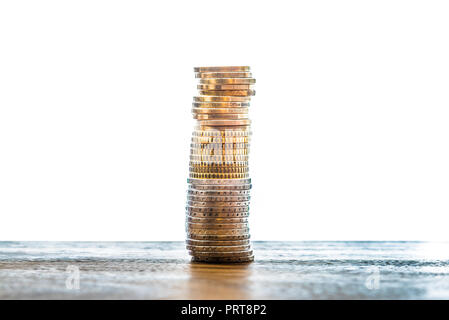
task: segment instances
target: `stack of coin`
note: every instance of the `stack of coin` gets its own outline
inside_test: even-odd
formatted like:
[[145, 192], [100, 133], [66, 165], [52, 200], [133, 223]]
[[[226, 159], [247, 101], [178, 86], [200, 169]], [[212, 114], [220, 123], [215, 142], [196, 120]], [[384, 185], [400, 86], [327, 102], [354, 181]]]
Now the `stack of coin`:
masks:
[[252, 262], [254, 258], [251, 248], [248, 223], [251, 181], [249, 174], [248, 158], [251, 132], [248, 112], [250, 97], [255, 94], [253, 87], [255, 81], [248, 66], [229, 66], [227, 67], [202, 67], [194, 68], [195, 74], [199, 81], [198, 87], [200, 95], [194, 98], [192, 111], [196, 124], [192, 135], [186, 211], [187, 249], [195, 262], [231, 263]]

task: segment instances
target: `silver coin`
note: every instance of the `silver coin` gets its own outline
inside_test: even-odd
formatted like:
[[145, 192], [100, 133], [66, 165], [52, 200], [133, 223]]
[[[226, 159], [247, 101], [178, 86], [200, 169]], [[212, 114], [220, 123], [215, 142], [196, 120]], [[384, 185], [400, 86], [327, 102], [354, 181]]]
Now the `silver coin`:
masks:
[[186, 207], [186, 211], [189, 212], [203, 212], [208, 213], [206, 212], [213, 213], [238, 213], [249, 212], [249, 206], [243, 207], [233, 207], [229, 206], [215, 207], [205, 207], [207, 206], [200, 207], [196, 207], [188, 205]]
[[190, 195], [203, 196], [249, 196], [251, 191], [247, 190], [193, 190], [191, 189], [186, 192]]
[[212, 202], [200, 201], [187, 201], [187, 205], [193, 207], [243, 207], [248, 207], [250, 203], [249, 201], [235, 202], [218, 202], [210, 201]]
[[188, 187], [189, 190], [213, 191], [219, 190], [226, 191], [228, 191], [250, 190], [252, 188], [252, 184], [234, 185], [235, 186], [229, 185], [195, 185], [189, 184]]
[[247, 217], [249, 216], [249, 212], [202, 212], [188, 211], [187, 210], [186, 215], [191, 217], [206, 218], [238, 218]]
[[246, 195], [242, 196], [213, 196], [209, 195], [205, 196], [193, 195], [188, 195], [188, 197], [187, 197], [189, 201], [204, 202], [237, 202], [248, 201], [250, 200], [250, 196]]

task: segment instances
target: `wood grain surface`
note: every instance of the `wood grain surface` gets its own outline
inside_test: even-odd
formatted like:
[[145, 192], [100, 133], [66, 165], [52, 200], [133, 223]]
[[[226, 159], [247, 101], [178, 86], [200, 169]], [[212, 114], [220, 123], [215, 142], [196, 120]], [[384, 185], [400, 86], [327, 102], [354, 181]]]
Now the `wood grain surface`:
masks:
[[[0, 242], [0, 299], [433, 299], [449, 299], [449, 243], [399, 242], [253, 242], [256, 261], [250, 264], [236, 265], [224, 265], [191, 263], [182, 242]], [[67, 280], [72, 274], [73, 268], [80, 270], [80, 289], [66, 287]]]

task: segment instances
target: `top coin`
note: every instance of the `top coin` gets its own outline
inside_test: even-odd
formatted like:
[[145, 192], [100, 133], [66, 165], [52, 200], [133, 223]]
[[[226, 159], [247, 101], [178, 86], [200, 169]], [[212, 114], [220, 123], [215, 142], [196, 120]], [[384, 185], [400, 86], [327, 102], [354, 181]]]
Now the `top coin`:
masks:
[[249, 72], [213, 72], [209, 73], [195, 73], [195, 77], [198, 78], [207, 78], [211, 79], [224, 78], [251, 78], [252, 74]]
[[212, 66], [210, 67], [196, 67], [194, 68], [194, 72], [249, 72], [251, 67], [247, 66]]

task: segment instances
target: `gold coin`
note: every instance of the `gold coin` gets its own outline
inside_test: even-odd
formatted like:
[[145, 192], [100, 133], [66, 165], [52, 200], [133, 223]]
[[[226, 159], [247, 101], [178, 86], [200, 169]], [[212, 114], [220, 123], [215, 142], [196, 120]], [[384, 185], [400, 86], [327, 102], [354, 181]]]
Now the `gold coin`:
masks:
[[225, 247], [232, 246], [239, 246], [250, 245], [250, 240], [246, 239], [242, 240], [225, 240], [221, 241], [207, 240], [201, 240], [189, 239], [190, 238], [186, 239], [186, 243], [187, 245], [198, 246], [212, 246], [216, 247], [225, 246]]
[[255, 90], [247, 89], [249, 90], [201, 90], [198, 92], [202, 95], [209, 96], [245, 96], [243, 97], [250, 96], [254, 96], [255, 94]]
[[238, 114], [236, 113], [232, 114], [228, 113], [228, 114], [223, 113], [219, 114], [197, 114], [193, 113], [193, 118], [199, 120], [218, 120], [222, 119], [229, 120], [233, 120], [248, 119], [248, 114]]
[[190, 178], [207, 179], [236, 179], [249, 178], [249, 173], [200, 173], [190, 172], [189, 175]]
[[256, 80], [252, 78], [222, 78], [218, 79], [201, 79], [200, 82], [201, 84], [212, 85], [218, 85], [216, 84], [225, 85], [223, 84], [232, 85], [248, 85], [255, 84]]
[[195, 162], [210, 163], [227, 164], [231, 164], [235, 162], [249, 161], [249, 155], [222, 155], [224, 154], [217, 155], [195, 154], [191, 153], [190, 157], [190, 161]]
[[238, 156], [243, 155], [247, 155], [249, 154], [249, 150], [248, 148], [244, 149], [230, 149], [232, 148], [226, 149], [199, 149], [193, 148], [195, 149], [191, 149], [190, 155], [203, 156], [218, 156], [216, 155], [225, 156], [229, 156], [233, 155]]
[[216, 85], [212, 84], [201, 84], [197, 85], [197, 88], [201, 90], [247, 90], [252, 89], [253, 85], [249, 84], [234, 84], [236, 85], [230, 84], [220, 84]]
[[225, 246], [206, 246], [190, 245], [186, 245], [186, 249], [194, 252], [198, 251], [199, 252], [232, 252], [250, 250], [251, 246], [249, 244], [245, 245]]
[[200, 123], [201, 125], [210, 126], [248, 126], [252, 123], [251, 122], [249, 119], [245, 119], [243, 120], [201, 120]]
[[251, 78], [252, 74], [249, 72], [198, 72], [194, 74], [196, 78], [246, 78]]
[[200, 128], [196, 128], [191, 135], [196, 136], [219, 137], [224, 137], [245, 136], [249, 136], [251, 135], [251, 131], [247, 130], [235, 130], [235, 129], [231, 127], [232, 128], [227, 128], [224, 130], [201, 130]]
[[196, 96], [193, 98], [195, 103], [196, 102], [244, 102], [249, 102], [251, 98], [252, 97], [246, 96], [239, 97], [237, 96]]
[[230, 167], [224, 168], [217, 168], [209, 167], [211, 168], [205, 167], [191, 167], [193, 166], [189, 167], [189, 173], [194, 174], [242, 174], [247, 173], [249, 172], [249, 168], [243, 168], [239, 167], [235, 168]]
[[189, 172], [193, 174], [241, 174], [250, 172], [248, 167], [224, 167], [224, 168], [197, 166], [190, 166], [189, 168]]
[[194, 222], [196, 223], [190, 222], [186, 222], [186, 226], [189, 230], [192, 229], [241, 229], [248, 228], [248, 223], [204, 223]]
[[227, 236], [237, 236], [244, 235], [248, 234], [250, 228], [234, 229], [190, 229], [186, 228], [186, 231], [189, 236], [192, 235], [206, 235]]
[[236, 235], [211, 235], [191, 234], [186, 236], [189, 238], [195, 240], [199, 240], [218, 241], [224, 241], [233, 240], [231, 241], [240, 240], [245, 240], [250, 239], [250, 234], [246, 233], [248, 234]]
[[235, 137], [237, 136], [231, 137], [200, 137], [192, 136], [191, 141], [191, 142], [196, 144], [215, 143], [229, 143], [227, 144], [234, 143], [250, 143], [251, 139], [250, 137]]
[[196, 263], [214, 263], [218, 264], [223, 263], [237, 263], [235, 264], [242, 263], [249, 263], [254, 261], [254, 256], [244, 257], [218, 257], [220, 258], [214, 257], [205, 257], [201, 256], [201, 257], [194, 256], [191, 258], [191, 262]]
[[242, 108], [246, 108], [250, 106], [250, 103], [246, 102], [192, 102], [193, 108]]
[[242, 151], [242, 149], [245, 153], [250, 147], [250, 143], [234, 143], [206, 142], [208, 143], [191, 144], [191, 151], [195, 151], [195, 153], [202, 152], [206, 153], [208, 151], [214, 151], [219, 152], [223, 151], [223, 152], [235, 150], [236, 152], [235, 154]]
[[208, 149], [214, 149], [212, 150], [219, 149], [246, 149], [250, 147], [250, 143], [233, 143], [213, 142], [207, 142], [209, 143], [194, 144], [190, 144], [191, 148]]
[[247, 114], [249, 110], [248, 108], [192, 108], [192, 113], [203, 114]]
[[251, 184], [244, 184], [231, 186], [229, 185], [193, 185], [189, 184], [188, 187], [189, 190], [202, 191], [236, 191], [249, 190], [253, 187], [252, 186]]
[[242, 161], [230, 163], [225, 163], [209, 162], [205, 162], [197, 161], [199, 162], [191, 161], [189, 163], [190, 166], [200, 167], [217, 168], [226, 168], [231, 167], [229, 168], [242, 167], [248, 167], [248, 162], [246, 161]]
[[208, 67], [196, 67], [194, 68], [194, 72], [204, 73], [215, 72], [249, 72], [251, 67], [247, 66], [210, 66]]

